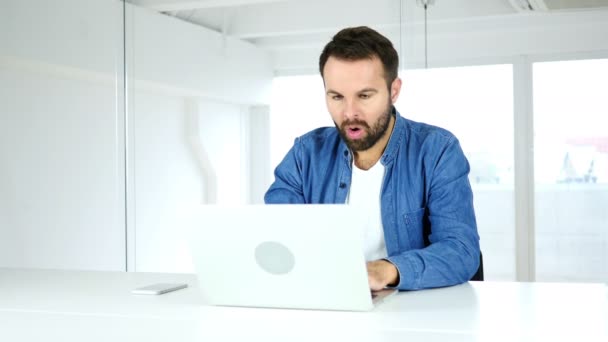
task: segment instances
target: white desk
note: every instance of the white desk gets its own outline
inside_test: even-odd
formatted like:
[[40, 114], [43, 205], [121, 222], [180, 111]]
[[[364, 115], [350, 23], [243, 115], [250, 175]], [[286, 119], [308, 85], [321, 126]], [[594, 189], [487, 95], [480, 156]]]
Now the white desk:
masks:
[[[399, 293], [373, 311], [367, 313], [215, 307], [205, 306], [198, 292], [196, 278], [192, 275], [137, 273], [57, 271], [0, 269], [0, 341], [258, 341], [562, 341], [608, 341], [608, 288], [603, 284], [566, 284], [491, 282], [469, 283], [449, 288]], [[137, 296], [130, 293], [131, 289], [158, 282], [187, 282], [190, 288], [159, 296]]]

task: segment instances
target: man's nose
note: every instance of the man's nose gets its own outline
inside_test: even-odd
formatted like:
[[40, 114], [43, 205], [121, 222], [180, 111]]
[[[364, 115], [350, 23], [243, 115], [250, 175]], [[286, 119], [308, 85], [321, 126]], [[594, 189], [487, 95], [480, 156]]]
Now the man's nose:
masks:
[[355, 101], [351, 100], [347, 100], [346, 102], [345, 100], [345, 105], [343, 110], [343, 114], [344, 118], [348, 120], [352, 120], [358, 118], [359, 114], [359, 111]]

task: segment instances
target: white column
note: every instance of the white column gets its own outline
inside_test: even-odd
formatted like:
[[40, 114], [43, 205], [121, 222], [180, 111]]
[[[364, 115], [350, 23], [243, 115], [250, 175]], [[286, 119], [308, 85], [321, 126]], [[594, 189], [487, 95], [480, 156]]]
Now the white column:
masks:
[[516, 269], [516, 281], [535, 281], [535, 228], [534, 203], [535, 197], [534, 158], [533, 141], [534, 137], [533, 116], [533, 89], [532, 64], [527, 56], [522, 56], [515, 61], [513, 70], [514, 84], [514, 145], [515, 173], [514, 177], [515, 187], [515, 206]]

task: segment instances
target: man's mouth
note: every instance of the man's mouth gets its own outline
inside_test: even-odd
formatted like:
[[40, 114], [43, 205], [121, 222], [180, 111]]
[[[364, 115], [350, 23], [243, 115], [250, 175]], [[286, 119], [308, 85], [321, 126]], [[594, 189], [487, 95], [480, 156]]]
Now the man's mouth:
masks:
[[359, 126], [347, 126], [345, 132], [346, 130], [346, 134], [349, 139], [354, 140], [362, 138], [364, 133], [365, 132], [363, 128]]

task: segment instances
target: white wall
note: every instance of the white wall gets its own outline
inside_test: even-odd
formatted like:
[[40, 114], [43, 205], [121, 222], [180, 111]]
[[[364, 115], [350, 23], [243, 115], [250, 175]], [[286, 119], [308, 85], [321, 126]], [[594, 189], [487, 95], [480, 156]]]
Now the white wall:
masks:
[[132, 122], [133, 126], [131, 157], [131, 180], [134, 192], [131, 198], [133, 211], [128, 214], [134, 218], [129, 229], [135, 232], [130, 253], [137, 270], [168, 269], [168, 265], [181, 264], [180, 255], [171, 251], [180, 247], [179, 227], [176, 223], [176, 214], [180, 204], [200, 203], [204, 188], [199, 171], [189, 148], [186, 132], [186, 114], [183, 101], [179, 98], [136, 92], [135, 109]]
[[116, 73], [122, 58], [122, 6], [119, 1], [107, 0], [57, 0], [51, 1], [29, 0], [2, 0], [0, 4], [0, 43], [0, 56], [17, 58], [22, 63], [30, 62], [42, 66], [47, 70], [62, 68], [72, 70], [74, 75], [77, 70], [89, 76], [94, 74], [105, 76], [107, 80], [114, 84]]
[[116, 59], [121, 50], [118, 21], [121, 17], [119, 2], [62, 0], [53, 2], [33, 1], [1, 1], [0, 7], [0, 156], [0, 267], [27, 267], [76, 269], [125, 270], [124, 184], [124, 154], [120, 134], [123, 122], [117, 103]]
[[115, 114], [115, 89], [111, 87], [4, 69], [0, 66], [0, 84], [11, 84], [0, 93], [0, 164], [0, 254], [0, 266], [59, 268], [119, 270], [124, 269], [124, 209], [121, 154], [116, 136], [118, 122]]

